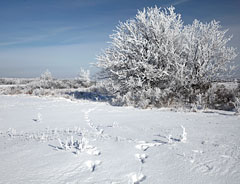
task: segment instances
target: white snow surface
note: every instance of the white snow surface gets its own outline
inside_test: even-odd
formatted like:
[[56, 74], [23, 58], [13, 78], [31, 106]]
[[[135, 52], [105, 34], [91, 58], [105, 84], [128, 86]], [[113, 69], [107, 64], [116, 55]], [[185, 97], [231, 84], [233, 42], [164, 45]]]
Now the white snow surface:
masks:
[[84, 101], [73, 101], [57, 98], [21, 96], [0, 96], [0, 183], [21, 184], [29, 183], [70, 184], [160, 184], [201, 184], [205, 183], [218, 184], [239, 184], [240, 180], [240, 117], [224, 111], [194, 112], [176, 112], [165, 109], [151, 109], [143, 110], [130, 107], [115, 107], [104, 103]]

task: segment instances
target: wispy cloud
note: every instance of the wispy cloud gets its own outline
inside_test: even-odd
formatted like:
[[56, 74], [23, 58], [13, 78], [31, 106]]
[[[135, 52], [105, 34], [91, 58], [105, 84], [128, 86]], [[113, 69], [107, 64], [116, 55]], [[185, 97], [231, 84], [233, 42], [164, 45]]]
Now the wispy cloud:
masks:
[[177, 0], [175, 1], [170, 5], [176, 6], [187, 2], [191, 0]]
[[57, 28], [44, 30], [45, 33], [43, 34], [38, 34], [26, 36], [20, 36], [16, 35], [15, 37], [8, 41], [0, 41], [0, 46], [10, 46], [22, 44], [30, 43], [32, 42], [44, 40], [50, 37], [55, 36], [62, 33], [73, 30], [75, 28], [73, 27], [59, 27]]
[[20, 38], [21, 37], [17, 37], [13, 40], [15, 41], [10, 41], [0, 42], [0, 46], [9, 46], [21, 44], [28, 43], [30, 42], [42, 40], [48, 37], [48, 35], [39, 35], [37, 36], [22, 37]]

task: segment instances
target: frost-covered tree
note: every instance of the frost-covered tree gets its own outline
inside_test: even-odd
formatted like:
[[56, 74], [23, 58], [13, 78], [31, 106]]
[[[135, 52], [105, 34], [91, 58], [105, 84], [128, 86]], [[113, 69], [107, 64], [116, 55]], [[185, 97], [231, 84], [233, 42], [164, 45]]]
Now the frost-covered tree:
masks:
[[230, 39], [225, 37], [226, 31], [222, 31], [218, 22], [214, 21], [204, 24], [196, 20], [190, 25], [184, 26], [181, 19], [181, 15], [174, 12], [174, 7], [170, 7], [165, 9], [155, 7], [153, 8], [148, 8], [138, 12], [135, 18], [119, 24], [115, 33], [110, 36], [112, 40], [110, 47], [105, 50], [98, 58], [98, 66], [102, 68], [101, 77], [105, 80], [108, 90], [121, 99], [124, 103], [142, 106], [171, 103], [174, 97], [181, 98], [187, 98], [186, 95], [194, 85], [208, 81], [217, 73], [225, 69], [226, 63], [231, 61], [236, 56], [234, 48], [225, 46]]
[[90, 75], [90, 71], [89, 70], [85, 70], [82, 68], [81, 67], [80, 72], [77, 77], [76, 80], [77, 82], [86, 87], [89, 87], [91, 83]]
[[180, 87], [182, 91], [175, 91], [180, 92], [180, 96], [184, 97], [187, 101], [192, 103], [197, 100], [197, 96], [202, 94], [198, 93], [206, 93], [210, 86], [212, 81], [217, 78], [221, 77], [226, 71], [229, 66], [230, 62], [236, 57], [236, 53], [234, 48], [226, 46], [231, 39], [231, 37], [227, 37], [226, 34], [227, 30], [221, 30], [221, 26], [218, 22], [214, 20], [209, 23], [202, 23], [198, 20], [194, 20], [192, 24], [184, 26], [182, 33], [182, 39], [181, 43], [183, 47], [183, 49], [180, 55], [180, 59], [176, 64], [176, 71], [175, 75], [178, 82], [178, 90]]
[[[156, 7], [154, 8], [150, 8], [139, 11], [135, 18], [119, 25], [116, 32], [111, 36], [112, 44], [110, 48], [106, 49], [104, 53], [98, 57], [98, 65], [104, 70], [100, 73], [108, 79], [108, 89], [119, 96], [124, 96], [125, 101], [142, 101], [151, 91], [162, 87], [168, 83], [173, 81], [171, 74], [175, 69], [175, 61], [178, 60], [179, 54], [178, 54], [182, 49], [182, 44], [177, 44], [181, 38], [181, 34], [183, 27], [180, 15], [175, 13], [173, 6], [162, 11]], [[130, 97], [136, 98], [129, 100]]]
[[45, 81], [49, 81], [53, 80], [53, 78], [51, 73], [48, 69], [43, 73], [41, 74], [40, 79]]
[[35, 85], [41, 87], [39, 88], [47, 89], [54, 88], [54, 81], [51, 73], [48, 69], [43, 73], [42, 73], [40, 77], [40, 81], [36, 83], [35, 84]]
[[202, 23], [198, 20], [194, 20], [192, 24], [184, 27], [183, 32], [184, 37], [185, 47], [184, 57], [183, 57], [185, 65], [184, 69], [189, 81], [196, 84], [201, 83], [208, 82], [222, 74], [222, 72], [226, 71], [229, 62], [230, 62], [236, 57], [236, 53], [234, 48], [226, 46], [229, 41], [230, 41], [231, 37], [226, 37], [227, 30], [221, 30], [221, 26], [218, 22], [214, 20], [209, 23]]

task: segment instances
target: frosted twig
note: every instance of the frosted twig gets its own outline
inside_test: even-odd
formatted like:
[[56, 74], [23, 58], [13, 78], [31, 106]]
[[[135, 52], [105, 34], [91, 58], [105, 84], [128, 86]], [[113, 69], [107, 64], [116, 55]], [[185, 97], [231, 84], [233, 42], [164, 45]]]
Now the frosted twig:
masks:
[[184, 126], [182, 124], [181, 127], [183, 131], [182, 135], [181, 136], [181, 142], [186, 143], [187, 139], [187, 133]]

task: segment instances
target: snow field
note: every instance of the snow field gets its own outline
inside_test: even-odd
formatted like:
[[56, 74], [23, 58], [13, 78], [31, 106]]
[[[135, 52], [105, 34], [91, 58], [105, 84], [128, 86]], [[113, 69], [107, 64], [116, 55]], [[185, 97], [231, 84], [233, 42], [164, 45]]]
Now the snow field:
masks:
[[237, 184], [240, 180], [240, 141], [239, 137], [240, 117], [223, 111], [212, 111], [208, 113], [198, 113], [174, 112], [167, 109], [142, 110], [129, 107], [115, 107], [102, 103], [82, 101], [68, 101], [63, 99], [49, 98], [41, 98], [22, 96], [0, 96], [0, 166], [1, 172], [0, 183], [101, 183], [121, 184], [168, 183], [228, 183]]

